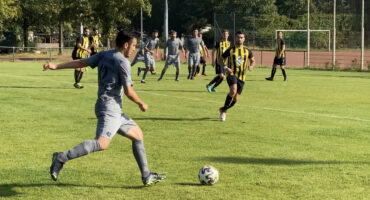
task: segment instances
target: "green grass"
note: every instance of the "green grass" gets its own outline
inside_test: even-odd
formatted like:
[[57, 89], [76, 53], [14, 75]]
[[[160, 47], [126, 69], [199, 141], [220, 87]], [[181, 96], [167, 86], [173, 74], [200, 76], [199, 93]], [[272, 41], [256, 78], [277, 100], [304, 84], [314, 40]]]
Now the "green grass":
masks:
[[[52, 152], [64, 151], [87, 139], [95, 137], [96, 119], [94, 113], [94, 106], [97, 94], [97, 70], [91, 70], [84, 74], [82, 84], [86, 87], [81, 90], [73, 89], [73, 70], [41, 72], [41, 63], [0, 63], [0, 130], [1, 140], [0, 163], [0, 198], [22, 199], [230, 199], [370, 199], [370, 73], [318, 71], [287, 69], [288, 83], [283, 83], [280, 70], [274, 82], [263, 81], [270, 72], [270, 68], [257, 68], [249, 74], [239, 102], [229, 111], [225, 122], [218, 121], [218, 108], [223, 105], [228, 90], [226, 82], [221, 84], [217, 93], [206, 93], [205, 86], [213, 76], [200, 77], [193, 81], [186, 80], [186, 66], [182, 67], [181, 82], [174, 82], [174, 71], [171, 67], [162, 81], [157, 83], [158, 75], [148, 75], [147, 84], [140, 84], [135, 72], [137, 67], [133, 68], [134, 87], [138, 94], [149, 106], [149, 110], [143, 114], [136, 105], [125, 98], [123, 111], [140, 125], [144, 132], [148, 161], [151, 170], [167, 174], [167, 179], [153, 187], [143, 188], [139, 171], [131, 150], [131, 141], [116, 134], [108, 150], [73, 160], [66, 164], [57, 182], [52, 181], [49, 175]], [[219, 170], [220, 180], [215, 186], [200, 186], [198, 180], [198, 170], [204, 165], [213, 165]], [[163, 63], [157, 63], [159, 73]], [[214, 74], [209, 66], [206, 72]]]

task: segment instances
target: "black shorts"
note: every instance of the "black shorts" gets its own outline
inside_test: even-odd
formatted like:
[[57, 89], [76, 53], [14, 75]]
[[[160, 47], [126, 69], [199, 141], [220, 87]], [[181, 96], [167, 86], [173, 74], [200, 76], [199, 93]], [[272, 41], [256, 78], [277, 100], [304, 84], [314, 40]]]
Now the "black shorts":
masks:
[[202, 64], [206, 64], [206, 61], [204, 57], [202, 57], [204, 56], [200, 57], [200, 63]]
[[237, 84], [237, 93], [240, 95], [242, 92], [244, 85], [244, 81], [242, 81], [235, 76], [230, 76], [230, 74], [227, 78], [227, 82], [229, 86], [234, 85], [232, 84]]
[[286, 64], [286, 58], [284, 57], [285, 58], [280, 58], [280, 59], [276, 57], [274, 59], [274, 63], [272, 64], [276, 65], [285, 66]]
[[216, 64], [215, 69], [216, 74], [221, 75], [219, 74], [224, 74], [225, 76], [225, 71], [222, 65], [221, 67], [217, 62]]
[[91, 56], [92, 56], [98, 53], [98, 52], [91, 51], [90, 57]]

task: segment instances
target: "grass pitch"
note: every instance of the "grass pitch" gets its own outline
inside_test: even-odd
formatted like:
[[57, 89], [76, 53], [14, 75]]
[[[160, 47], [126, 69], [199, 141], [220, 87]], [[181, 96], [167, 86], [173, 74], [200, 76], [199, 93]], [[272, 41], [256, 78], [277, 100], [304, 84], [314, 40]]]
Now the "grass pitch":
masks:
[[[174, 81], [174, 69], [170, 68], [162, 81], [157, 81], [158, 75], [148, 75], [147, 84], [140, 84], [140, 77], [135, 76], [138, 64], [132, 68], [132, 75], [137, 93], [149, 106], [149, 110], [143, 114], [136, 105], [125, 98], [123, 111], [140, 125], [144, 132], [149, 168], [156, 172], [167, 174], [167, 179], [155, 186], [144, 188], [141, 183], [140, 174], [131, 150], [131, 141], [116, 134], [108, 150], [96, 153], [68, 162], [62, 171], [57, 182], [52, 181], [49, 175], [52, 152], [64, 151], [95, 135], [96, 119], [94, 113], [94, 106], [97, 94], [97, 70], [88, 70], [81, 81], [85, 88], [81, 90], [73, 88], [73, 70], [41, 72], [41, 63], [0, 63], [0, 132], [1, 140], [0, 163], [0, 199], [164, 199], [370, 199], [370, 73], [297, 70], [287, 69], [288, 82], [284, 83], [279, 69], [274, 82], [268, 82], [263, 79], [270, 74], [270, 68], [257, 68], [249, 74], [239, 102], [228, 112], [226, 122], [218, 121], [218, 108], [223, 105], [228, 90], [226, 81], [221, 84], [217, 93], [206, 93], [205, 86], [213, 77], [213, 71], [209, 65], [207, 71], [211, 76], [197, 78], [193, 81], [186, 80], [187, 68], [183, 65], [179, 83]], [[212, 165], [219, 170], [220, 180], [215, 186], [201, 186], [198, 181], [198, 170], [204, 165]], [[157, 74], [162, 69], [163, 63], [157, 63]]]

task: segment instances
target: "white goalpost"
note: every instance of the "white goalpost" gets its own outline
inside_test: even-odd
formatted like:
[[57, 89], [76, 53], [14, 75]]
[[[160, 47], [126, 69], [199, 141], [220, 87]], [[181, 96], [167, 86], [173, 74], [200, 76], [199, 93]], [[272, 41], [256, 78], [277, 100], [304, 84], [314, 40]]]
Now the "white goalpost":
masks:
[[[331, 30], [310, 30], [310, 34], [312, 32], [327, 32], [328, 34], [328, 51], [331, 51]], [[307, 32], [307, 30], [296, 30], [286, 29], [283, 29], [279, 30], [275, 30], [275, 39], [276, 41], [277, 37], [278, 32]]]

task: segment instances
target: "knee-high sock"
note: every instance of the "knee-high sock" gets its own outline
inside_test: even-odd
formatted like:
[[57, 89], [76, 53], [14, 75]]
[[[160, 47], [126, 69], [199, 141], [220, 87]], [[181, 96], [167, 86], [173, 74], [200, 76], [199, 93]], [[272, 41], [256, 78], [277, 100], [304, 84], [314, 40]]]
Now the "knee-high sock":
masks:
[[214, 79], [208, 84], [211, 85], [217, 82], [221, 77], [219, 76], [218, 76], [214, 77]]
[[148, 168], [147, 162], [146, 153], [143, 140], [138, 140], [140, 141], [132, 141], [132, 147], [133, 153], [138, 165], [142, 175], [142, 177], [146, 177], [149, 176], [150, 172]]
[[149, 68], [146, 68], [143, 75], [142, 80], [146, 80], [145, 79], [149, 70]]
[[78, 82], [80, 82], [82, 78], [84, 72], [80, 71], [78, 79]]
[[287, 76], [286, 75], [285, 69], [282, 69], [282, 73], [284, 77], [285, 80]]
[[162, 79], [166, 71], [166, 69], [165, 67], [162, 71], [159, 79]]
[[221, 78], [221, 76], [218, 81], [217, 81], [213, 87], [214, 88], [215, 88], [220, 84], [221, 84], [224, 79], [225, 78]]
[[269, 77], [274, 78], [275, 73], [276, 71], [276, 67], [273, 67], [271, 72], [271, 76]]
[[196, 71], [197, 75], [200, 71], [200, 67], [201, 66], [197, 65]]
[[203, 64], [202, 73], [203, 74], [205, 74], [205, 70], [206, 64]]
[[225, 113], [229, 107], [231, 103], [233, 98], [229, 95], [227, 95], [224, 106], [222, 109]]
[[78, 83], [78, 79], [80, 71], [76, 70], [75, 69], [74, 74], [75, 83]]
[[77, 158], [86, 155], [90, 153], [95, 152], [100, 150], [100, 146], [97, 140], [95, 139], [91, 139], [93, 140], [87, 140], [79, 144], [73, 148], [65, 152], [63, 152], [59, 158], [58, 157], [59, 161], [64, 163], [75, 158]]
[[176, 71], [176, 80], [178, 80], [179, 75], [179, 71]]

